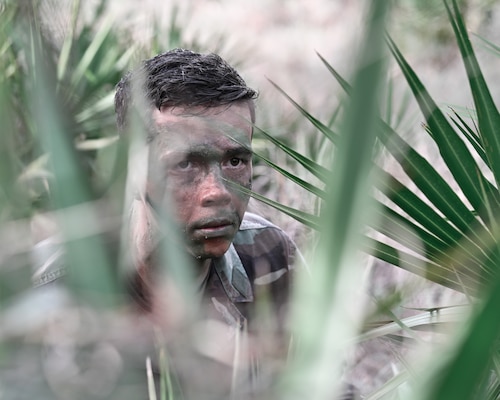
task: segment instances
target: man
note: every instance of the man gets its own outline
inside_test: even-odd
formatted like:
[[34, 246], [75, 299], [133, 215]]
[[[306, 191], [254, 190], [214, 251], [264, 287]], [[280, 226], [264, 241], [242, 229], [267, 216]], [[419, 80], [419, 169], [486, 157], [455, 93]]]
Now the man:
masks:
[[[263, 218], [246, 211], [252, 180], [252, 155], [251, 144], [255, 114], [254, 100], [257, 95], [231, 66], [216, 54], [199, 54], [188, 50], [176, 49], [144, 61], [137, 70], [126, 75], [117, 86], [115, 101], [118, 126], [123, 135], [132, 129], [131, 115], [139, 115], [147, 135], [148, 163], [146, 184], [135, 200], [131, 226], [134, 261], [133, 295], [145, 312], [160, 318], [160, 324], [170, 327], [175, 324], [172, 308], [176, 300], [167, 291], [158, 289], [157, 271], [164, 266], [159, 250], [162, 240], [169, 240], [168, 234], [157, 228], [159, 217], [170, 213], [176, 226], [183, 236], [183, 246], [193, 264], [202, 301], [201, 318], [218, 321], [239, 331], [246, 330], [255, 333], [265, 326], [268, 331], [282, 334], [290, 284], [290, 273], [296, 254], [295, 245], [283, 231]], [[211, 355], [225, 362], [234, 357], [229, 353]], [[260, 317], [257, 310], [265, 310], [269, 311]]]
[[[252, 157], [251, 142], [255, 117], [255, 91], [248, 87], [236, 71], [217, 55], [176, 49], [144, 61], [137, 70], [126, 75], [117, 85], [115, 99], [118, 126], [122, 135], [144, 133], [148, 156], [143, 165], [130, 164], [129, 174], [146, 166], [145, 186], [138, 185], [131, 215], [132, 295], [139, 310], [117, 327], [121, 334], [109, 339], [121, 352], [121, 357], [132, 365], [144, 365], [144, 352], [154, 360], [148, 362], [148, 373], [163, 391], [180, 391], [179, 398], [193, 399], [254, 398], [261, 391], [265, 396], [287, 353], [286, 316], [290, 287], [290, 276], [297, 252], [292, 240], [279, 228], [263, 218], [246, 211], [252, 179]], [[185, 325], [182, 314], [186, 299], [170, 281], [162, 279], [162, 272], [170, 273], [172, 258], [162, 256], [162, 251], [172, 241], [191, 262], [196, 276], [192, 283], [198, 293], [190, 300], [200, 304], [197, 322]], [[139, 367], [135, 373], [116, 373], [128, 388], [140, 387], [144, 373]], [[160, 330], [160, 341], [150, 348], [150, 321]], [[167, 214], [172, 217], [174, 230], [182, 233], [181, 237], [162, 227], [162, 220]], [[60, 275], [44, 273], [38, 280], [38, 285], [54, 280]], [[63, 381], [75, 370], [69, 367], [66, 375], [57, 370]], [[164, 377], [173, 371], [177, 380], [175, 384]], [[67, 362], [72, 360], [63, 352], [55, 352]], [[169, 367], [166, 367], [164, 344], [167, 348]]]

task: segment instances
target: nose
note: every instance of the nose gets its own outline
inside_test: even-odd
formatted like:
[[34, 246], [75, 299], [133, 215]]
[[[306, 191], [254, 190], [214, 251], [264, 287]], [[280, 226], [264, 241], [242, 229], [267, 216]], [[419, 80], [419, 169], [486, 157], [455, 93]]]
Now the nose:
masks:
[[200, 188], [201, 202], [202, 206], [207, 207], [217, 205], [217, 206], [230, 204], [231, 199], [231, 195], [224, 183], [223, 179], [219, 171], [212, 170], [205, 176]]

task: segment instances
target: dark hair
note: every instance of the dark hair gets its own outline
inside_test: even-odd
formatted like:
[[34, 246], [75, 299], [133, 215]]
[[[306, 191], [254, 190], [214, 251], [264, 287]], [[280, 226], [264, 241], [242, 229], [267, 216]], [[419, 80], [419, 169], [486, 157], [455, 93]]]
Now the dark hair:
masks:
[[248, 101], [253, 123], [255, 119], [255, 112], [253, 100], [257, 97], [257, 92], [248, 87], [236, 70], [217, 54], [202, 54], [183, 49], [174, 49], [142, 62], [138, 69], [125, 75], [116, 86], [115, 105], [117, 124], [120, 130], [125, 129], [131, 107], [137, 101], [131, 92], [137, 87], [140, 92], [141, 99], [146, 107], [150, 106], [159, 109], [165, 106], [202, 106], [211, 107], [229, 104], [239, 101]]

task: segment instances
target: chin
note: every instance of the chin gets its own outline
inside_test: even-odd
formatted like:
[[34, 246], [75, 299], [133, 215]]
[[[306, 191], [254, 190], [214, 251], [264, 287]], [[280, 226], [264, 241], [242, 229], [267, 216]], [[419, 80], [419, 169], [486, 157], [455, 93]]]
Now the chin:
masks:
[[203, 242], [190, 249], [194, 257], [198, 259], [206, 259], [217, 258], [221, 257], [226, 253], [232, 243], [226, 239], [211, 239]]

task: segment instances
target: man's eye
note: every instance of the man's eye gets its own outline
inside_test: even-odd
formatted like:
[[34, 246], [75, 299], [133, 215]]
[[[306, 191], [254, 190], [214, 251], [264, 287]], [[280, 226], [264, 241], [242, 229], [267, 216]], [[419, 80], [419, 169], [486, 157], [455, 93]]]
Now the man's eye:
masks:
[[191, 167], [191, 162], [187, 160], [184, 160], [176, 164], [176, 168], [182, 170], [187, 169]]
[[229, 164], [234, 167], [236, 167], [243, 163], [243, 160], [239, 158], [235, 157], [234, 157], [229, 160]]

